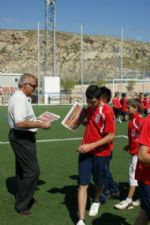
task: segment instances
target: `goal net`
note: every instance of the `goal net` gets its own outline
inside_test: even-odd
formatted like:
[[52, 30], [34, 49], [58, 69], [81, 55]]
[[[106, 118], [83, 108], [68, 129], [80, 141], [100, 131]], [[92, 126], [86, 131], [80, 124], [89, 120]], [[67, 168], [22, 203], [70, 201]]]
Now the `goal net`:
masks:
[[117, 92], [124, 93], [124, 92], [128, 94], [126, 95], [135, 95], [135, 96], [140, 93], [150, 93], [150, 79], [113, 79], [112, 82], [112, 94], [114, 97], [114, 93]]

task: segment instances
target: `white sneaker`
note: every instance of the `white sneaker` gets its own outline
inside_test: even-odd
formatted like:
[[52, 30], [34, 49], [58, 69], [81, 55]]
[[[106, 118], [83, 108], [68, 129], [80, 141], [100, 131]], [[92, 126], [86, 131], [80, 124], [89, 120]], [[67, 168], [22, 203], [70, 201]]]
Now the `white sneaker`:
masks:
[[116, 121], [122, 123], [121, 119], [117, 119]]
[[77, 224], [75, 225], [86, 225], [84, 221], [85, 220], [79, 220]]
[[138, 199], [135, 201], [133, 201], [133, 206], [137, 206], [136, 207], [140, 206], [140, 200]]
[[100, 208], [100, 203], [92, 203], [89, 211], [89, 216], [96, 216], [98, 214], [99, 206]]
[[133, 207], [132, 200], [124, 200], [114, 206], [116, 209], [121, 209], [119, 210], [124, 209], [132, 209]]

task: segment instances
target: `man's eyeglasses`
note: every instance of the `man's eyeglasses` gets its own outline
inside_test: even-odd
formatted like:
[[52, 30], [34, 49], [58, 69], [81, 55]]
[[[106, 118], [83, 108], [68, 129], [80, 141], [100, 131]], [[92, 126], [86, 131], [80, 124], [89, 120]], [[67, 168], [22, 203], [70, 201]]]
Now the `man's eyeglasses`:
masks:
[[38, 86], [36, 84], [26, 83], [25, 84], [25, 85], [29, 85], [34, 89]]

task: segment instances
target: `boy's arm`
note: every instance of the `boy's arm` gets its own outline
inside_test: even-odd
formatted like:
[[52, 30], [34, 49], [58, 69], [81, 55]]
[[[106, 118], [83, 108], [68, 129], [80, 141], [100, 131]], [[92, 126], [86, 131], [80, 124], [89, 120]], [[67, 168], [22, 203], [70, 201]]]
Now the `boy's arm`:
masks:
[[99, 140], [95, 142], [88, 144], [84, 144], [79, 146], [78, 151], [78, 152], [82, 153], [86, 153], [91, 151], [98, 147], [103, 146], [101, 145], [107, 144], [114, 140], [115, 135], [115, 131], [114, 133], [108, 133], [106, 136]]
[[148, 146], [142, 145], [141, 145], [139, 149], [138, 158], [139, 161], [146, 164], [150, 164], [150, 154], [147, 152], [150, 151], [150, 148]]
[[83, 108], [79, 117], [79, 119], [77, 123], [77, 127], [78, 126], [81, 124], [85, 126], [87, 125], [87, 121], [86, 108], [83, 107]]

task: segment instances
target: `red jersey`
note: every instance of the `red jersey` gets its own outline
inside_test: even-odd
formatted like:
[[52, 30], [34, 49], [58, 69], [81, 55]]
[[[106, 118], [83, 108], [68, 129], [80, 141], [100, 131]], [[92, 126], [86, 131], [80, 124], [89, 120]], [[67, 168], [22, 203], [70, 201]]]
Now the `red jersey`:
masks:
[[128, 124], [128, 132], [129, 144], [130, 148], [129, 150], [129, 154], [133, 155], [137, 155], [138, 153], [139, 146], [138, 142], [138, 138], [140, 133], [143, 121], [143, 120], [142, 116], [138, 113], [137, 113], [133, 115]]
[[120, 101], [121, 107], [121, 111], [124, 112], [128, 112], [127, 105], [127, 100], [128, 102], [127, 98], [122, 98]]
[[[150, 166], [149, 164], [145, 164], [141, 162], [138, 162], [137, 165], [135, 177], [137, 180], [142, 181], [147, 185], [150, 185]], [[150, 115], [148, 116], [144, 119], [143, 127], [140, 135], [138, 141], [138, 143], [146, 146], [149, 147], [148, 155], [149, 153], [150, 155], [150, 119]]]
[[150, 108], [150, 101], [149, 97], [144, 97], [143, 102], [143, 108], [146, 110]]
[[141, 110], [142, 111], [144, 107], [143, 103], [144, 99], [144, 97], [140, 97], [139, 99], [140, 103], [139, 110]]
[[[105, 104], [103, 106], [99, 106], [93, 109], [89, 107], [88, 107], [86, 112], [87, 118], [87, 124], [85, 132], [83, 139], [82, 144], [87, 144], [95, 142], [101, 139], [107, 135], [109, 133], [114, 133], [115, 131], [115, 117], [112, 109], [109, 105]], [[113, 149], [113, 144], [114, 143], [110, 142], [95, 149], [90, 152], [89, 153], [89, 154], [93, 154], [97, 156], [101, 156], [103, 157], [111, 155], [111, 153]]]
[[113, 108], [120, 109], [121, 108], [120, 99], [119, 97], [114, 97], [112, 100]]

